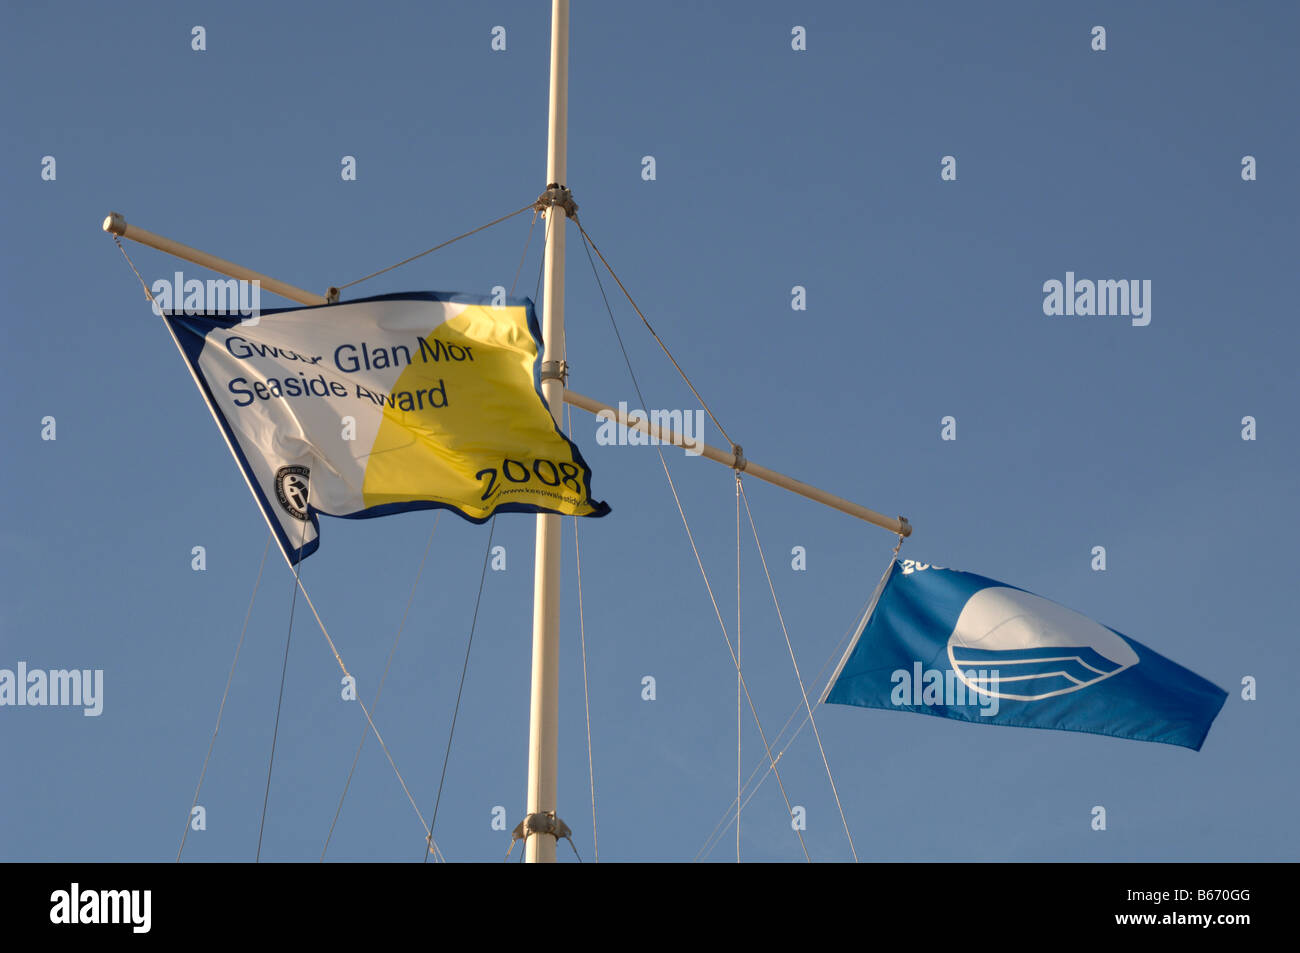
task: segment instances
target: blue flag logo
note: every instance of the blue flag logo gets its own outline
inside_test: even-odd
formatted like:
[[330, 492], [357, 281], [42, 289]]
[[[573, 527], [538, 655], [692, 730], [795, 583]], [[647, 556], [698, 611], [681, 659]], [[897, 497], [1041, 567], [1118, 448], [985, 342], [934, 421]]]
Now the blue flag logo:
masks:
[[1027, 591], [977, 575], [906, 560], [892, 564], [829, 686], [826, 702], [909, 711], [984, 723], [1088, 732], [1199, 749], [1227, 696], [1224, 690], [1139, 643], [1080, 614]]

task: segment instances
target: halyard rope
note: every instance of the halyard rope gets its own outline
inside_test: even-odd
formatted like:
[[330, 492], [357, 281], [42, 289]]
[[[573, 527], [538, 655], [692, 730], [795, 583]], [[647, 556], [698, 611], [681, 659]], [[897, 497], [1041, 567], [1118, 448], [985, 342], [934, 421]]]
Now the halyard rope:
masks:
[[[496, 518], [495, 513], [491, 520], [481, 574], [480, 582], [476, 599], [459, 686], [453, 712], [445, 754], [435, 802], [429, 825], [430, 837], [430, 844], [432, 844], [432, 830], [436, 820], [447, 772], [455, 729], [469, 662], [479, 609], [491, 553]], [[422, 862], [427, 862], [429, 851], [426, 851]]]
[[[298, 591], [300, 587], [297, 567], [293, 566], [295, 581], [292, 597], [286, 637], [286, 643], [274, 725], [272, 744], [268, 764], [268, 772], [260, 823], [255, 862], [260, 861], [260, 854], [268, 809], [274, 759], [278, 737], [278, 728], [282, 706], [283, 694], [287, 673], [287, 666], [291, 642], [291, 637]], [[300, 552], [304, 543], [309, 522], [304, 519], [302, 535], [299, 547]]]
[[180, 862], [192, 821], [194, 808], [198, 803], [206, 772], [223, 716], [224, 709], [233, 679], [234, 673], [248, 626], [273, 536], [268, 536], [242, 628], [239, 637], [233, 661], [219, 708], [214, 728], [203, 764], [192, 804], [189, 813], [184, 834], [177, 855], [176, 862]]
[[533, 208], [535, 203], [530, 203], [526, 206], [472, 230], [464, 233], [380, 270], [336, 287], [340, 291], [388, 272], [418, 259], [431, 253], [525, 212]]
[[[649, 332], [660, 346], [700, 404], [728, 443], [734, 446], [734, 442], [727, 433], [661, 338], [657, 334], [608, 262], [585, 230], [580, 222], [574, 219], [588, 249], [588, 258], [593, 250], [598, 256], [627, 298], [629, 302]], [[610, 307], [606, 298], [606, 307]], [[603, 297], [604, 293], [602, 285], [601, 291]]]
[[[770, 763], [770, 769], [775, 775], [787, 808], [787, 812], [792, 814], [792, 808], [760, 721], [740, 668], [739, 662], [702, 561], [695, 540], [667, 465], [661, 445], [656, 444], [656, 449], [676, 505], [704, 582], [745, 696], [754, 719]], [[591, 264], [614, 331], [625, 360], [635, 390], [643, 408], [647, 406], [619, 331], [601, 281], [588, 251], [588, 257]], [[802, 833], [796, 827], [794, 831], [807, 861], [811, 862]], [[594, 248], [588, 239], [587, 246]]]
[[[441, 513], [439, 510], [435, 516], [421, 561], [409, 595], [405, 609], [388, 656], [385, 668], [372, 702], [372, 708], [377, 707], [410, 611], [416, 591], [424, 569]], [[363, 749], [369, 734], [368, 726], [363, 732], [321, 854], [320, 862], [323, 862]]]
[[[581, 558], [579, 542], [579, 526], [580, 518], [576, 514], [573, 518], [575, 549], [575, 558], [580, 631], [580, 638], [583, 672], [584, 708], [586, 723], [587, 745], [592, 812], [594, 861], [599, 863], [596, 815], [596, 801], [594, 785], [594, 766], [592, 748], [586, 648], [585, 643], [585, 620], [581, 570]], [[572, 405], [566, 407], [568, 414], [568, 433], [572, 436]]]
[[[809, 701], [805, 685], [800, 673], [789, 635], [765, 558], [747, 497], [742, 487], [740, 491], [744, 499], [745, 508], [764, 571], [800, 689], [803, 702], [809, 718], [841, 818], [854, 861], [858, 863], [858, 857], [835, 783]], [[739, 474], [737, 475], [738, 487], [740, 484]]]
[[[403, 777], [363, 701], [358, 697], [357, 702], [362, 711], [369, 727], [374, 733], [392, 767], [403, 790], [416, 813], [424, 830], [427, 844], [439, 860], [446, 861], [433, 839], [429, 826], [425, 821]], [[297, 566], [290, 562], [290, 567], [293, 572], [295, 581], [295, 594], [294, 601], [296, 605], [296, 592], [300, 589], [307, 602], [338, 664], [346, 677], [351, 677], [310, 596], [302, 582]], [[146, 297], [156, 307], [156, 302], [149, 287], [140, 274], [118, 236], [114, 235], [113, 238], [131, 269], [140, 282]], [[479, 231], [532, 207], [531, 205], [523, 209], [488, 224], [473, 231]], [[260, 858], [260, 847], [262, 834], [259, 830], [259, 839], [258, 854]], [[264, 800], [264, 805], [262, 821], [264, 826], [266, 805]], [[455, 241], [474, 232], [470, 232], [450, 241]], [[305, 541], [306, 529], [306, 524], [303, 526], [303, 538]], [[268, 797], [269, 793], [270, 774], [268, 769]], [[286, 644], [286, 661], [289, 642], [287, 637]], [[292, 628], [292, 609], [291, 607], [290, 636]], [[281, 697], [282, 695], [284, 674], [282, 672]], [[273, 759], [275, 742], [273, 738], [272, 761]], [[282, 552], [288, 563], [288, 554]], [[277, 707], [277, 732], [279, 710]], [[401, 261], [398, 265], [406, 263]]]
[[[852, 639], [865, 619], [873, 610], [894, 562], [892, 558], [875, 589], [859, 612], [854, 617], [856, 621], [851, 625], [814, 678], [814, 682], [819, 682], [823, 674], [843, 656], [842, 647]], [[706, 858], [719, 843], [713, 839], [729, 825], [732, 813], [738, 806], [734, 800], [727, 808], [695, 857], [696, 862]], [[754, 787], [739, 807], [748, 804], [773, 768], [760, 762], [751, 773], [745, 788]], [[780, 760], [793, 744], [809, 721], [810, 715], [806, 713], [777, 755], [776, 760]], [[796, 704], [795, 709], [775, 737], [780, 738], [797, 715], [802, 705]], [[812, 707], [814, 711], [823, 703], [821, 697]], [[754, 779], [761, 769], [762, 775]]]

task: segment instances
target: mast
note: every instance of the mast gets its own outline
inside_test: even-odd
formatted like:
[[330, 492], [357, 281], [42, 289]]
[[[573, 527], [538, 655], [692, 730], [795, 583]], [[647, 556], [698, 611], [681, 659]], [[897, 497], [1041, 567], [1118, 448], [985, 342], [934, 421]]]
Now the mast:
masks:
[[[558, 828], [557, 807], [559, 619], [560, 613], [561, 517], [557, 514], [538, 514], [536, 528], [532, 666], [527, 797], [527, 816], [524, 822], [526, 858], [529, 863], [555, 862]], [[568, 208], [566, 181], [569, 0], [554, 0], [552, 14], [547, 179], [548, 197], [543, 314], [542, 392], [558, 427], [563, 406], [565, 228]]]
[[[555, 862], [557, 839], [570, 833], [566, 825], [557, 817], [559, 637], [561, 562], [561, 516], [541, 513], [536, 518], [532, 668], [526, 817], [514, 831], [525, 839], [525, 855], [528, 862]], [[577, 210], [566, 184], [569, 0], [553, 0], [549, 102], [547, 188], [538, 201], [547, 216], [542, 324], [544, 343], [540, 387], [557, 427], [560, 423], [565, 401], [593, 413], [606, 411], [623, 425], [660, 436], [667, 444], [689, 445], [677, 435], [628, 419], [625, 412], [577, 394], [566, 394], [564, 311], [565, 231], [567, 217]], [[103, 221], [103, 231], [136, 241], [235, 278], [259, 279], [265, 289], [305, 305], [319, 305], [338, 301], [336, 287], [323, 297], [129, 224], [115, 212]], [[896, 520], [746, 460], [738, 446], [728, 453], [702, 444], [699, 451], [708, 458], [904, 536], [911, 534], [911, 526], [901, 515]]]

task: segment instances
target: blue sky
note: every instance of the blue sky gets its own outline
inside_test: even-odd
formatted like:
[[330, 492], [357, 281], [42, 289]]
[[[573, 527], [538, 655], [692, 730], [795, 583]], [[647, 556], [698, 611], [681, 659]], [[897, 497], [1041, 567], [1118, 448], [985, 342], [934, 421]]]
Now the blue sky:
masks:
[[[577, 4], [573, 5], [569, 177], [586, 227], [748, 457], [914, 524], [901, 555], [987, 575], [1048, 597], [1123, 632], [1227, 689], [1229, 697], [1202, 750], [829, 706], [817, 718], [859, 855], [872, 860], [1297, 860], [1295, 640], [1295, 275], [1297, 15], [1294, 5], [926, 3]], [[0, 539], [0, 667], [104, 669], [104, 711], [0, 708], [0, 857], [11, 860], [172, 860], [176, 853], [268, 531], [174, 348], [99, 221], [114, 209], [131, 222], [316, 291], [354, 279], [528, 203], [544, 188], [549, 14], [546, 4], [266, 3], [4, 6], [2, 46], [5, 345], [0, 354], [6, 512]], [[692, 860], [736, 792], [735, 673], [653, 447], [597, 446], [595, 420], [577, 413], [574, 432], [612, 515], [579, 526], [601, 860]], [[504, 515], [494, 529], [508, 569], [489, 573], [435, 836], [448, 860], [497, 861], [510, 843], [490, 822], [500, 804], [511, 828], [524, 815], [534, 520]], [[437, 786], [488, 530], [443, 514], [375, 719], [427, 817]], [[833, 654], [890, 559], [891, 535], [750, 479], [747, 491], [802, 671], [809, 680]], [[296, 611], [262, 860], [318, 859], [364, 723], [339, 696], [339, 670], [301, 600]], [[293, 578], [273, 552], [254, 607], [202, 795], [208, 830], [189, 835], [186, 860], [251, 860], [255, 853]], [[422, 513], [358, 522], [322, 518], [322, 546], [302, 575], [367, 701], [382, 671], [436, 516]], [[374, 740], [364, 751], [327, 858], [417, 861], [424, 841], [415, 816]], [[352, 289], [357, 296], [419, 290], [482, 292], [512, 281], [528, 231], [526, 215]], [[800, 699], [747, 523], [740, 569], [742, 657], [755, 705], [772, 734]], [[609, 403], [637, 400], [585, 256], [570, 230], [567, 322], [571, 387]], [[571, 520], [566, 523], [559, 809], [586, 860], [593, 857]], [[666, 454], [730, 632], [736, 615], [735, 481], [724, 467]], [[850, 853], [812, 735], [804, 732], [780, 763], [814, 860], [847, 860]], [[1042, 283], [1066, 275], [1152, 281], [1152, 322], [1044, 316]], [[662, 409], [699, 406], [624, 301], [611, 299], [647, 402]], [[802, 860], [779, 790], [770, 778], [743, 811], [741, 853], [747, 860]], [[128, 251], [148, 280], [202, 270], [133, 244]], [[748, 713], [742, 739], [746, 775], [763, 757]], [[538, 270], [539, 228], [518, 287], [531, 297]], [[940, 181], [942, 156], [956, 157], [957, 181]], [[357, 181], [340, 179], [342, 156], [357, 157]], [[1258, 700], [1241, 700], [1242, 677], [1258, 678]], [[507, 51], [489, 49], [494, 25], [507, 28]], [[1107, 28], [1107, 51], [1090, 49], [1092, 26]], [[807, 288], [807, 311], [790, 309], [792, 286]], [[190, 50], [193, 25], [206, 27], [207, 51]], [[790, 49], [793, 26], [807, 27], [807, 51]], [[1093, 806], [1107, 807], [1108, 830], [1091, 830]], [[731, 832], [708, 859], [735, 859]], [[1257, 158], [1258, 181], [1241, 180], [1244, 155]], [[807, 571], [789, 568], [793, 546], [806, 547]], [[190, 570], [194, 545], [206, 547], [207, 571]], [[944, 416], [957, 418], [957, 440], [939, 439]], [[44, 416], [56, 417], [57, 440], [40, 439]], [[1245, 415], [1257, 419], [1258, 439], [1240, 439]], [[643, 676], [656, 678], [657, 700], [641, 700]], [[1096, 545], [1106, 547], [1107, 571], [1090, 569]]]

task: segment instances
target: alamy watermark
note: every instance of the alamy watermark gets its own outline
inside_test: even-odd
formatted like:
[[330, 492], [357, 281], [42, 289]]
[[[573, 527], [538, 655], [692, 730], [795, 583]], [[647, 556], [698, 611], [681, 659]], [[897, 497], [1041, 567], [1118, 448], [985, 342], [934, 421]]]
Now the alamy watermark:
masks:
[[154, 314], [161, 316], [164, 311], [188, 314], [240, 315], [243, 324], [255, 327], [260, 319], [260, 280], [214, 279], [203, 280], [195, 278], [186, 279], [181, 271], [176, 271], [172, 279], [163, 278], [154, 281], [151, 287]]
[[1129, 316], [1133, 326], [1147, 326], [1151, 320], [1152, 281], [1135, 279], [1076, 279], [1074, 271], [1067, 271], [1064, 282], [1054, 279], [1047, 280], [1042, 287], [1044, 294], [1043, 313], [1048, 316]]
[[103, 711], [103, 670], [28, 670], [26, 661], [19, 661], [15, 670], [0, 668], [0, 706], [37, 706], [82, 707], [84, 716], [97, 718]]
[[[649, 445], [656, 446], [662, 444], [684, 446], [686, 455], [697, 456], [703, 454], [704, 413], [703, 409], [685, 410], [652, 410], [648, 413], [640, 409], [629, 410], [625, 401], [619, 401], [617, 413], [611, 409], [604, 409], [595, 414], [599, 422], [595, 441], [602, 446]], [[650, 430], [665, 437], [675, 436], [677, 440], [662, 439], [637, 427], [648, 424]]]
[[151, 890], [145, 889], [99, 890], [83, 889], [79, 883], [73, 882], [68, 890], [56, 890], [50, 895], [51, 907], [49, 918], [53, 925], [127, 925], [137, 934], [148, 933], [151, 928]]
[[913, 670], [897, 669], [891, 675], [892, 690], [890, 697], [891, 704], [899, 707], [910, 706], [944, 707], [978, 705], [981, 717], [992, 717], [998, 713], [1000, 706], [998, 693], [999, 675], [998, 670], [985, 670], [965, 669], [961, 678], [953, 669], [925, 669], [920, 661], [913, 662]]

